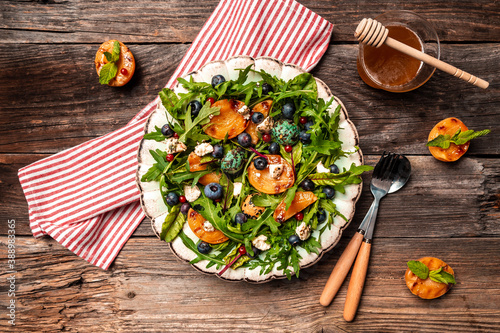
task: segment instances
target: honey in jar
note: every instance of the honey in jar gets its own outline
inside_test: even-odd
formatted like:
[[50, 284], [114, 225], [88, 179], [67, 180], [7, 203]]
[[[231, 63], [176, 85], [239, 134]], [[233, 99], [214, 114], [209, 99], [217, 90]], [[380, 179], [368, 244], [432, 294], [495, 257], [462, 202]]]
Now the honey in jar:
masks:
[[[412, 81], [417, 75], [423, 64], [420, 60], [416, 59], [387, 46], [385, 44], [377, 48], [372, 46], [362, 45], [362, 49], [358, 58], [357, 66], [359, 74], [363, 81], [372, 87], [397, 92], [412, 90], [414, 88], [402, 89], [402, 87]], [[423, 51], [423, 46], [422, 42], [416, 33], [404, 26], [396, 25], [386, 25], [389, 31], [388, 36], [393, 38], [416, 49]]]

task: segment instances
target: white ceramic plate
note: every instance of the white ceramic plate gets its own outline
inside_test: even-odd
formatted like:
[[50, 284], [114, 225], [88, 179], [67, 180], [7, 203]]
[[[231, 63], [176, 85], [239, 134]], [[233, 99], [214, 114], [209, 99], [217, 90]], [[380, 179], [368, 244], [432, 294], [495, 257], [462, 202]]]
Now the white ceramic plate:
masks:
[[[185, 77], [188, 81], [191, 76], [197, 82], [210, 82], [214, 75], [221, 74], [228, 80], [237, 79], [239, 71], [236, 69], [242, 69], [252, 64], [257, 71], [263, 70], [287, 81], [304, 72], [302, 68], [292, 64], [285, 64], [276, 59], [268, 57], [253, 58], [246, 56], [236, 56], [223, 61], [214, 61], [205, 65], [197, 71], [190, 73]], [[140, 179], [155, 162], [148, 150], [165, 149], [165, 143], [142, 139], [138, 153], [138, 168], [136, 176], [136, 180], [141, 193], [141, 204], [145, 213], [151, 220], [154, 232], [158, 237], [163, 222], [169, 210], [161, 198], [158, 182], [141, 182]], [[338, 210], [347, 218], [348, 222], [340, 217], [335, 217], [331, 229], [324, 232], [321, 236], [320, 241], [322, 248], [318, 254], [313, 253], [309, 254], [303, 249], [299, 247], [299, 252], [302, 257], [300, 268], [306, 268], [318, 262], [324, 253], [332, 249], [338, 242], [344, 229], [348, 226], [354, 215], [356, 203], [361, 193], [362, 184], [345, 186], [346, 194], [337, 192], [333, 200]], [[260, 268], [252, 269], [247, 268], [229, 269], [219, 278], [230, 281], [245, 281], [253, 283], [263, 283], [273, 279], [286, 277], [282, 270], [278, 270], [276, 266], [269, 274], [259, 275]], [[358, 143], [358, 135], [354, 125], [348, 118], [347, 112], [341, 101], [335, 97], [335, 101], [331, 106], [328, 112], [333, 112], [340, 103], [341, 108], [339, 136], [344, 151], [354, 151]], [[155, 132], [155, 126], [162, 127], [167, 121], [166, 111], [159, 101], [157, 108], [150, 116], [145, 125], [145, 133]], [[184, 245], [178, 236], [170, 245], [173, 252], [179, 259], [188, 262], [197, 256]], [[340, 169], [344, 168], [348, 169], [352, 163], [360, 166], [363, 162], [363, 157], [361, 149], [347, 157], [340, 158], [336, 163]], [[318, 88], [318, 97], [328, 101], [333, 95], [330, 90], [323, 81], [315, 78]], [[207, 269], [207, 261], [201, 261], [191, 266], [204, 273], [215, 274], [219, 271], [213, 266]], [[192, 232], [186, 222], [182, 231], [196, 243], [198, 239]], [[247, 81], [257, 81], [261, 79], [259, 74], [250, 71]], [[178, 94], [186, 91], [178, 82], [173, 91]], [[318, 231], [313, 231], [312, 237], [318, 237]], [[320, 224], [319, 229], [324, 224]]]

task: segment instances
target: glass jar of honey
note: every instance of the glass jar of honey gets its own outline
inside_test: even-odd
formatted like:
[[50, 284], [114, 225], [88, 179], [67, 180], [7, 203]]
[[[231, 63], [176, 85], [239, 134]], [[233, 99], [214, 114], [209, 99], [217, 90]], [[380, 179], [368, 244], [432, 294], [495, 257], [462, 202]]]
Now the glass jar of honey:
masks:
[[[357, 64], [358, 73], [365, 83], [372, 87], [392, 92], [406, 92], [418, 88], [430, 79], [434, 72], [435, 68], [385, 45], [377, 48], [360, 43]], [[374, 18], [390, 30], [388, 36], [439, 59], [440, 55], [440, 46], [437, 34], [429, 22], [419, 15], [410, 11], [391, 11]]]

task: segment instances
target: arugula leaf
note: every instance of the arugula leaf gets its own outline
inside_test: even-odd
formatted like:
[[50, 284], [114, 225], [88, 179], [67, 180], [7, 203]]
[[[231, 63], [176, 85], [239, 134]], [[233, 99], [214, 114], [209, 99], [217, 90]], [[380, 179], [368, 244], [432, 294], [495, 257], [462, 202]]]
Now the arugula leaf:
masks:
[[170, 115], [175, 119], [179, 118], [178, 117], [178, 107], [179, 99], [177, 96], [171, 89], [167, 88], [163, 88], [159, 93], [160, 101], [161, 99], [162, 104]]
[[107, 84], [115, 77], [118, 71], [118, 69], [117, 65], [113, 62], [107, 62], [101, 69], [99, 75], [99, 81], [102, 85]]
[[254, 239], [257, 235], [259, 233], [260, 229], [263, 225], [268, 225], [271, 230], [272, 234], [278, 233], [278, 229], [280, 225], [279, 223], [275, 221], [272, 215], [273, 211], [269, 209], [268, 209], [256, 220], [250, 219], [246, 222], [248, 223], [248, 221], [253, 222], [257, 223], [256, 224], [253, 228], [251, 235], [249, 237], [250, 239]]
[[159, 165], [158, 167], [158, 163], [156, 163], [152, 165], [148, 170], [141, 178], [141, 182], [147, 182], [154, 181], [158, 181], [163, 169], [160, 169]]
[[429, 272], [429, 278], [433, 281], [440, 283], [444, 283], [444, 284], [448, 285], [449, 283], [456, 284], [456, 281], [453, 275], [445, 271], [440, 267], [438, 270], [433, 270]]
[[305, 215], [303, 220], [308, 224], [312, 226], [311, 227], [314, 231], [316, 228], [318, 223], [316, 213], [317, 215], [320, 200], [316, 200], [313, 205], [309, 208], [309, 210], [306, 215]]
[[186, 126], [185, 131], [179, 138], [179, 141], [184, 142], [186, 142], [186, 139], [188, 135], [198, 124], [202, 124], [202, 125], [207, 123], [210, 121], [209, 116], [212, 115], [219, 115], [220, 113], [220, 107], [211, 107], [211, 106], [210, 102], [206, 102], [203, 106], [198, 115], [190, 125], [191, 126]]
[[298, 184], [295, 185], [287, 190], [286, 195], [284, 200], [285, 204], [285, 212], [289, 208], [291, 204], [295, 197], [295, 194], [298, 188]]
[[318, 173], [310, 174], [308, 178], [316, 185], [322, 186], [326, 185], [330, 186], [334, 186], [336, 190], [343, 191], [343, 186], [351, 184], [359, 184], [361, 181], [360, 175], [366, 171], [372, 170], [374, 168], [372, 166], [364, 165], [357, 166], [352, 162], [350, 169], [341, 173], [337, 174], [331, 173]]
[[277, 196], [266, 194], [260, 193], [260, 194], [253, 196], [251, 200], [253, 204], [259, 207], [275, 207], [283, 200], [283, 196]]
[[[225, 265], [224, 261], [210, 255], [200, 253], [197, 248], [196, 244], [182, 231], [180, 231], [178, 235], [181, 239], [186, 247], [188, 248], [196, 254], [199, 260], [207, 260], [215, 263], [221, 265]], [[196, 263], [192, 261], [191, 263]]]
[[319, 241], [319, 236], [318, 239], [316, 239], [312, 236], [307, 239], [307, 240], [302, 242], [300, 245], [301, 247], [305, 249], [308, 254], [312, 253], [319, 254], [319, 253], [318, 249], [322, 249], [322, 247]]
[[458, 129], [453, 136], [446, 134], [445, 135], [441, 134], [426, 144], [427, 147], [438, 147], [444, 149], [448, 149], [453, 142], [456, 145], [462, 145], [466, 143], [475, 138], [486, 135], [491, 132], [489, 129], [486, 129], [481, 131], [475, 132], [472, 130], [468, 130], [464, 132], [461, 132], [461, 129]]
[[408, 261], [407, 264], [408, 268], [418, 277], [421, 279], [426, 279], [429, 275], [429, 270], [427, 266], [426, 265], [419, 261]]
[[316, 81], [313, 76], [309, 73], [302, 73], [292, 79], [288, 84], [288, 89], [291, 91], [307, 91], [307, 96], [315, 101], [317, 98], [317, 86]]
[[160, 142], [166, 139], [166, 138], [162, 133], [160, 128], [156, 126], [155, 127], [155, 131], [153, 132], [148, 133], [144, 135], [144, 139], [149, 140], [154, 140], [158, 142]]

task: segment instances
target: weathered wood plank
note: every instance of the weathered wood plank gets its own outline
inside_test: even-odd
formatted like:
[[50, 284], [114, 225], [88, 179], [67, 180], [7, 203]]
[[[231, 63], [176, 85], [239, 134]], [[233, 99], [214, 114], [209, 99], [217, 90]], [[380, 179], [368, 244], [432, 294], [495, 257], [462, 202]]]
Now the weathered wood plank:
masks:
[[[0, 152], [13, 153], [23, 152], [54, 153], [115, 130], [126, 124], [135, 114], [154, 98], [173, 72], [189, 45], [129, 45], [137, 59], [138, 69], [133, 81], [123, 88], [100, 87], [93, 65], [93, 58], [98, 45], [79, 45], [0, 45], [0, 59], [4, 65], [0, 74], [0, 103], [2, 107], [2, 116], [0, 120]], [[344, 103], [359, 132], [362, 150], [368, 154], [377, 154], [386, 148], [409, 154], [428, 154], [425, 144], [429, 131], [437, 122], [446, 117], [455, 116], [461, 119], [471, 128], [477, 130], [489, 127], [493, 130], [486, 139], [474, 140], [468, 154], [500, 155], [500, 100], [499, 85], [494, 79], [500, 75], [500, 44], [471, 44], [467, 45], [443, 45], [443, 59], [492, 82], [488, 90], [482, 90], [443, 73], [436, 73], [427, 84], [413, 92], [402, 94], [394, 94], [370, 88], [360, 80], [356, 70], [357, 45], [332, 45], [313, 74], [324, 80]], [[12, 53], [25, 55], [22, 57], [12, 57]]]
[[[406, 237], [426, 238], [437, 237], [482, 237], [500, 236], [500, 176], [498, 172], [500, 165], [500, 160], [487, 158], [464, 158], [453, 164], [440, 162], [429, 156], [409, 156], [412, 166], [412, 176], [407, 185], [396, 194], [389, 195], [382, 200], [375, 235], [377, 237], [393, 238]], [[38, 159], [46, 155], [0, 155], [0, 171], [2, 178], [0, 185], [0, 215], [17, 221], [17, 235], [30, 235], [27, 205], [17, 178], [17, 169], [23, 165]], [[363, 193], [358, 203], [355, 217], [349, 228], [355, 231], [373, 201], [369, 189], [370, 174], [366, 174]], [[145, 220], [135, 232], [133, 236], [149, 236], [154, 237], [149, 220]], [[370, 155], [365, 157], [365, 164], [375, 165], [379, 156]], [[0, 227], [0, 235], [7, 235], [7, 225], [2, 223]]]
[[[144, 332], [227, 331], [236, 332], [273, 331], [315, 332], [406, 331], [434, 332], [443, 330], [457, 332], [492, 332], [500, 330], [500, 294], [496, 287], [500, 282], [498, 244], [499, 238], [441, 238], [429, 239], [407, 238], [397, 239], [377, 238], [374, 244], [365, 288], [357, 317], [353, 323], [346, 323], [342, 318], [342, 310], [347, 288], [346, 282], [332, 305], [326, 308], [319, 305], [319, 296], [331, 270], [349, 240], [345, 239], [330, 254], [313, 267], [303, 271], [300, 279], [274, 281], [263, 285], [223, 282], [212, 276], [203, 275], [175, 258], [170, 251], [157, 240], [149, 238], [134, 238], [128, 242], [109, 271], [103, 271], [74, 256], [52, 240], [47, 239], [37, 240], [27, 237], [17, 237], [16, 242], [16, 297], [17, 313], [16, 328], [23, 331], [139, 331]], [[428, 255], [439, 256], [454, 268], [458, 283], [447, 295], [435, 300], [422, 300], [411, 294], [404, 284], [403, 276], [407, 261]], [[6, 272], [0, 273], [0, 292], [6, 293]], [[5, 259], [6, 237], [0, 237], [0, 257]], [[4, 330], [10, 329], [6, 320], [1, 320], [0, 327]], [[7, 306], [8, 297], [1, 297], [0, 302], [1, 307]]]
[[[192, 1], [171, 0], [159, 2], [155, 1], [132, 2], [128, 1], [80, 1], [3, 1], [0, 10], [2, 17], [0, 25], [0, 39], [5, 43], [69, 43], [73, 42], [98, 43], [108, 39], [118, 39], [124, 42], [157, 43], [173, 42], [180, 43], [192, 42], [218, 3], [214, 0]], [[435, 27], [440, 38], [444, 41], [498, 41], [500, 34], [498, 23], [500, 16], [500, 5], [494, 1], [450, 1], [442, 2], [414, 0], [410, 1], [390, 3], [381, 0], [366, 2], [319, 0], [302, 0], [301, 3], [334, 24], [332, 42], [354, 41], [353, 33], [358, 22], [364, 17], [375, 17], [384, 12], [397, 9], [412, 10], [426, 17]]]

